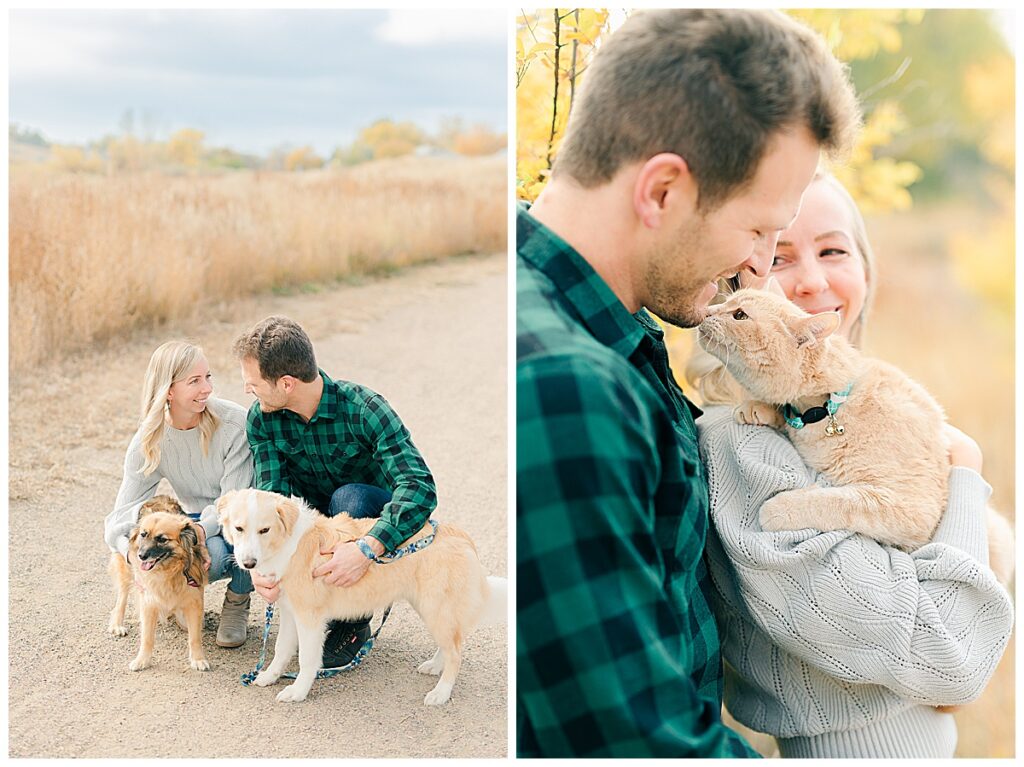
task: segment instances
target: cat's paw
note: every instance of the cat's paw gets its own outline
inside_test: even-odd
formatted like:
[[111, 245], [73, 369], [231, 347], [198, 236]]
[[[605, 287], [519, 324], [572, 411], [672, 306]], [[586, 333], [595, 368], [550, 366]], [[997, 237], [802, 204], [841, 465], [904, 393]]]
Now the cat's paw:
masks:
[[793, 492], [784, 492], [773, 497], [762, 504], [759, 514], [759, 519], [762, 529], [766, 531], [797, 530], [811, 527], [804, 518], [807, 505], [805, 500], [794, 496]]
[[747, 425], [768, 426], [777, 428], [782, 426], [784, 421], [780, 413], [775, 407], [759, 401], [748, 400], [737, 406], [733, 412], [735, 422]]

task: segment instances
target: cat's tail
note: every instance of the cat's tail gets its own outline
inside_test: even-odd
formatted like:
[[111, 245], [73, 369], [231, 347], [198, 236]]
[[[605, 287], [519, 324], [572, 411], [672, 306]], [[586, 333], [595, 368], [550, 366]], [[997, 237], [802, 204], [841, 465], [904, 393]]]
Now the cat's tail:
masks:
[[1015, 567], [1015, 554], [1014, 529], [1010, 522], [990, 505], [987, 509], [987, 530], [989, 549], [989, 564], [997, 578], [1004, 585], [1009, 586], [1012, 579]]

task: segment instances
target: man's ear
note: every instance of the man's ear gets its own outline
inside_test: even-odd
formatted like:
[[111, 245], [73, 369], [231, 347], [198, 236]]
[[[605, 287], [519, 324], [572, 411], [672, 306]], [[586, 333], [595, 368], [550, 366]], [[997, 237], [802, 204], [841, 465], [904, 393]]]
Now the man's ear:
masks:
[[684, 206], [687, 211], [695, 211], [697, 206], [697, 185], [686, 161], [679, 155], [672, 153], [661, 153], [652, 157], [640, 166], [633, 187], [633, 200], [635, 214], [647, 229], [658, 229], [664, 224], [666, 213], [675, 212], [679, 206]]

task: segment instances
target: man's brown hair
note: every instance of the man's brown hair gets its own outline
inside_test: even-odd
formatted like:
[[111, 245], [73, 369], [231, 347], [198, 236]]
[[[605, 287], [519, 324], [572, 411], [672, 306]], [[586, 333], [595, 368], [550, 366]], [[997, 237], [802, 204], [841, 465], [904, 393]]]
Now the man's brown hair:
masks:
[[312, 344], [308, 336], [299, 324], [289, 318], [281, 316], [271, 316], [260, 322], [236, 340], [233, 347], [234, 354], [239, 359], [250, 358], [256, 360], [261, 377], [271, 383], [275, 383], [286, 374], [307, 383], [313, 382], [319, 373]]
[[700, 209], [709, 210], [729, 199], [751, 181], [771, 139], [780, 132], [804, 124], [829, 156], [840, 157], [851, 149], [860, 121], [860, 111], [845, 67], [830, 53], [819, 34], [777, 11], [672, 9], [636, 12], [599, 49], [583, 80], [552, 172], [566, 174], [587, 189], [610, 181], [621, 167], [667, 151], [685, 159], [698, 185]]

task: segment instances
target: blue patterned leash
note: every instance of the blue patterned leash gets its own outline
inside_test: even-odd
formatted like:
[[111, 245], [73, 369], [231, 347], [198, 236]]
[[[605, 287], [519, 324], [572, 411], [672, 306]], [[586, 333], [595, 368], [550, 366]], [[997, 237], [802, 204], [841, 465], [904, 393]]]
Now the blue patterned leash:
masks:
[[404, 547], [397, 548], [391, 552], [380, 555], [375, 555], [362, 538], [356, 541], [366, 557], [379, 564], [389, 564], [402, 557], [416, 552], [431, 544], [435, 538], [438, 527], [438, 523], [432, 519], [428, 521], [432, 528], [432, 533], [427, 536]]
[[[374, 642], [387, 619], [393, 606], [389, 605], [383, 613], [381, 623], [357, 652], [351, 661], [343, 666], [326, 669], [318, 669], [316, 679], [330, 678], [360, 665], [372, 649]], [[261, 649], [259, 659], [255, 670], [241, 675], [241, 683], [245, 686], [250, 686], [261, 671], [266, 660], [266, 651], [274, 609], [273, 604], [267, 604], [266, 616]], [[298, 676], [296, 672], [286, 672], [281, 675], [281, 678], [294, 679]]]
[[[393, 605], [389, 605], [383, 613], [381, 623], [357, 652], [351, 661], [343, 666], [327, 669], [317, 670], [316, 679], [330, 678], [360, 665], [372, 649], [374, 642], [390, 614]], [[264, 629], [260, 654], [255, 670], [241, 675], [241, 683], [245, 686], [250, 686], [263, 668], [266, 658], [266, 652], [274, 610], [273, 604], [267, 604]], [[438, 525], [434, 520], [429, 520], [433, 530], [431, 534], [405, 547], [396, 549], [390, 553], [373, 559], [380, 564], [388, 564], [402, 557], [423, 549], [434, 540]], [[298, 676], [296, 672], [284, 672], [280, 678], [294, 679]]]

